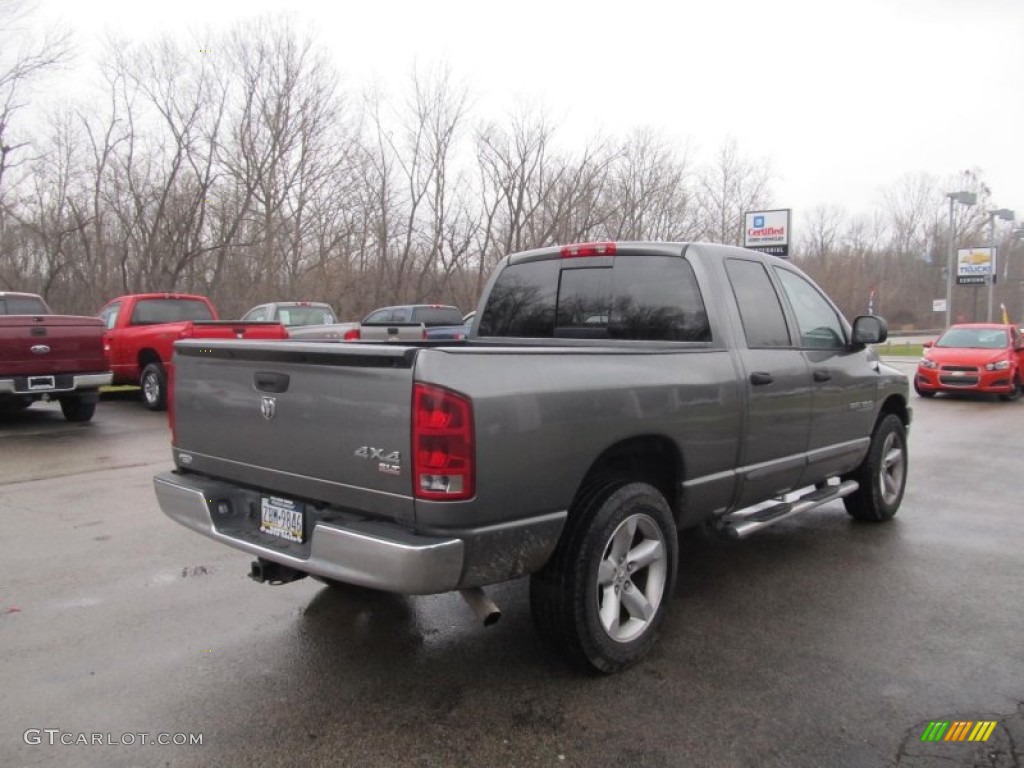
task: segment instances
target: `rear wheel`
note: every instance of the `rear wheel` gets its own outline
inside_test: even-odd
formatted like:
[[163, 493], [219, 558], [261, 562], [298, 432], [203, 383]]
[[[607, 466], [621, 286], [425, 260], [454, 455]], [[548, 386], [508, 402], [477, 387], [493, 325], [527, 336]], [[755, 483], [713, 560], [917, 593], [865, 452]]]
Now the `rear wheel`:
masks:
[[140, 384], [142, 391], [143, 404], [151, 411], [162, 411], [166, 409], [167, 387], [167, 376], [163, 365], [157, 361], [146, 365], [140, 378]]
[[572, 510], [555, 553], [543, 569], [531, 578], [531, 609], [539, 632], [549, 644], [571, 661], [605, 673], [612, 673], [642, 658], [654, 644], [674, 589], [678, 555], [677, 530], [669, 507], [662, 493], [644, 482], [602, 484], [583, 494]]
[[1013, 388], [1009, 393], [1001, 394], [1000, 397], [1003, 401], [1014, 401], [1020, 398], [1022, 390], [1022, 388], [1019, 371], [1014, 375], [1013, 384]]
[[62, 412], [66, 420], [70, 422], [89, 422], [93, 417], [96, 406], [95, 400], [78, 397], [67, 397], [59, 399]]
[[861, 465], [848, 477], [859, 482], [859, 489], [843, 499], [847, 512], [857, 520], [876, 522], [888, 521], [896, 514], [903, 497], [908, 469], [906, 430], [902, 421], [897, 415], [890, 413], [883, 416], [876, 426], [867, 455]]

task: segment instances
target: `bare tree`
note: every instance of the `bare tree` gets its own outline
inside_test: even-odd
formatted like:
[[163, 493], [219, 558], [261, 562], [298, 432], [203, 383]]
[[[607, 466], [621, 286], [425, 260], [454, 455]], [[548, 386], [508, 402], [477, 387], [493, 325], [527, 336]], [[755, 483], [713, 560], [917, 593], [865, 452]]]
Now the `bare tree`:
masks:
[[613, 207], [613, 222], [608, 233], [615, 240], [639, 240], [643, 239], [677, 241], [693, 240], [698, 234], [696, 195], [692, 188], [688, 145], [684, 146], [682, 154], [677, 154], [671, 146], [648, 129], [637, 129], [626, 141], [613, 169], [613, 179], [609, 202]]
[[29, 145], [28, 140], [19, 140], [13, 126], [15, 114], [26, 106], [30, 88], [42, 75], [68, 61], [71, 55], [71, 33], [61, 29], [52, 30], [39, 41], [26, 36], [27, 17], [32, 9], [24, 0], [0, 0], [0, 197], [9, 173], [20, 162], [15, 154]]
[[762, 208], [769, 204], [771, 197], [770, 184], [772, 177], [770, 166], [765, 162], [755, 161], [742, 157], [735, 139], [729, 139], [719, 148], [713, 161], [703, 168], [699, 174], [698, 187], [698, 198], [702, 219], [702, 238], [714, 242], [737, 245], [742, 242], [743, 217], [744, 211]]

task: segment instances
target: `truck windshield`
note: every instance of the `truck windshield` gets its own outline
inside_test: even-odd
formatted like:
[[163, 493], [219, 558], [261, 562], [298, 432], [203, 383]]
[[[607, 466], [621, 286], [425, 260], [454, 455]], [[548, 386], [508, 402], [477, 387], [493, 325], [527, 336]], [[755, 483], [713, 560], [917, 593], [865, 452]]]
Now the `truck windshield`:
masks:
[[143, 325], [185, 321], [210, 321], [214, 319], [207, 305], [202, 301], [191, 299], [157, 298], [159, 299], [140, 299], [132, 312], [131, 325]]
[[4, 297], [0, 297], [0, 315], [41, 315], [50, 314], [46, 305], [40, 298], [32, 296], [8, 296]]
[[678, 256], [617, 256], [611, 266], [579, 266], [555, 259], [511, 265], [500, 274], [492, 289], [479, 326], [479, 336], [494, 337], [619, 339], [666, 341], [711, 341], [711, 335], [706, 311], [692, 268], [688, 262]]
[[278, 309], [279, 321], [286, 326], [302, 326], [328, 324], [332, 324], [336, 322], [334, 315], [330, 310], [319, 307], [291, 307]]

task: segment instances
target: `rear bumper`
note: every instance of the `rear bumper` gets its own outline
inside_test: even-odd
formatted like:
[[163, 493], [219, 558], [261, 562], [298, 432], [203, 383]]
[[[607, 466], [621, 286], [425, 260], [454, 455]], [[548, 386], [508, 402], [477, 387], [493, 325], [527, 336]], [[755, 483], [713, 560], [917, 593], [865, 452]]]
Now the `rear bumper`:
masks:
[[[62, 375], [21, 376], [5, 378], [0, 378], [0, 394], [38, 396], [50, 394], [64, 394], [77, 391], [94, 390], [110, 384], [112, 380], [112, 372], [99, 373]], [[31, 380], [52, 378], [55, 386], [42, 388], [30, 386]]]
[[161, 509], [170, 517], [190, 529], [247, 553], [315, 575], [372, 588], [406, 594], [430, 594], [450, 591], [459, 587], [464, 559], [464, 543], [461, 539], [417, 535], [397, 525], [374, 521], [361, 521], [343, 524], [317, 522], [309, 533], [310, 549], [308, 557], [299, 557], [217, 531], [208, 500], [224, 493], [225, 484], [205, 477], [166, 472], [154, 477], [155, 492]]

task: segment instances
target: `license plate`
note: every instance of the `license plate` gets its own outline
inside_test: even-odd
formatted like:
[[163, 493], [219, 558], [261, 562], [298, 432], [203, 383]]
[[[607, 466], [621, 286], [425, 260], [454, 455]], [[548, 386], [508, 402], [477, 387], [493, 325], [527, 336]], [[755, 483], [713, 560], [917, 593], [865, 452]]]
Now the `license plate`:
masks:
[[275, 497], [261, 497], [261, 521], [260, 528], [261, 532], [294, 542], [302, 543], [304, 539], [304, 512], [302, 504]]
[[55, 380], [53, 376], [37, 376], [28, 378], [28, 388], [30, 391], [45, 390], [51, 390], [55, 388]]

